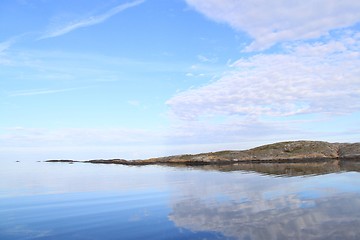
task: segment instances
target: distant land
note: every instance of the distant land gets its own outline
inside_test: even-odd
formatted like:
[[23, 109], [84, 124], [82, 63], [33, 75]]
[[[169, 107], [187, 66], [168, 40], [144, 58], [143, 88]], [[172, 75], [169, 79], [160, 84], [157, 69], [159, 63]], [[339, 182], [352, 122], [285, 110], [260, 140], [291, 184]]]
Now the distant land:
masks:
[[289, 141], [265, 145], [247, 150], [237, 151], [224, 151], [194, 154], [189, 154], [163, 157], [153, 158], [142, 160], [108, 159], [109, 160], [100, 159], [83, 161], [67, 160], [48, 160], [45, 162], [60, 162], [71, 163], [78, 162], [100, 164], [112, 164], [131, 165], [135, 166], [160, 164], [165, 165], [187, 165], [191, 166], [206, 165], [244, 164], [267, 163], [301, 163], [324, 162], [334, 160], [345, 160], [360, 161], [360, 143], [332, 143], [320, 141]]

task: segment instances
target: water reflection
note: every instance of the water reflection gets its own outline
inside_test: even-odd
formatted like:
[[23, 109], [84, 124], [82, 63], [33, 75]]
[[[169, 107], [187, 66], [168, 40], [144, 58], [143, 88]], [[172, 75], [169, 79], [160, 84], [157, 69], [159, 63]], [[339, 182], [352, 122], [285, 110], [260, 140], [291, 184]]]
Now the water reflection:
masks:
[[295, 195], [285, 196], [281, 198], [259, 201], [252, 201], [238, 202], [234, 201], [211, 203], [197, 198], [190, 200], [185, 200], [175, 203], [172, 208], [173, 210], [169, 217], [177, 226], [189, 229], [193, 231], [217, 231], [222, 233], [226, 236], [233, 237], [237, 239], [356, 239], [360, 234], [360, 214], [358, 210], [360, 209], [360, 202], [359, 195], [355, 194], [346, 194], [348, 195], [316, 199], [311, 200], [307, 199], [302, 199]]
[[15, 163], [0, 170], [1, 179], [0, 186], [0, 239], [202, 239], [357, 239], [360, 234], [360, 166], [356, 161], [350, 162], [329, 161], [324, 163], [262, 164], [248, 164], [229, 166], [175, 167], [154, 166], [130, 167], [117, 165], [63, 164], [36, 163], [32, 164]]
[[[212, 181], [193, 180], [199, 184], [188, 185], [176, 190], [180, 193], [173, 198], [172, 211], [169, 215], [169, 219], [179, 227], [189, 229], [193, 231], [217, 231], [228, 237], [236, 239], [358, 239], [360, 232], [360, 182], [359, 173], [341, 173], [316, 176], [287, 178], [255, 177], [251, 174], [240, 177], [234, 172], [230, 176], [231, 182], [224, 183], [215, 175]], [[273, 166], [268, 166], [272, 170]]]
[[251, 163], [244, 164], [222, 165], [214, 165], [194, 166], [190, 167], [196, 169], [208, 170], [221, 171], [225, 172], [238, 171], [248, 171], [255, 172], [268, 175], [287, 176], [297, 176], [318, 175], [338, 172], [347, 171], [353, 171], [360, 172], [360, 159], [356, 160], [331, 160], [323, 162], [307, 163], [265, 163], [249, 164]]

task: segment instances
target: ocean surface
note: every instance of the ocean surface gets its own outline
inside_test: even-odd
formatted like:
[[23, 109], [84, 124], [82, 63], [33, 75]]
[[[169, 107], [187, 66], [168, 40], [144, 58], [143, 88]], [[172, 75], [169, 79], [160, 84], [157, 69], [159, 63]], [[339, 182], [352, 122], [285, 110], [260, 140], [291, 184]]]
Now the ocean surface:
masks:
[[195, 167], [137, 166], [106, 165], [83, 163], [68, 164], [63, 163], [0, 161], [0, 240], [29, 239], [87, 239], [262, 239], [360, 239], [360, 168], [357, 163], [339, 164], [333, 163], [272, 165], [220, 166]]

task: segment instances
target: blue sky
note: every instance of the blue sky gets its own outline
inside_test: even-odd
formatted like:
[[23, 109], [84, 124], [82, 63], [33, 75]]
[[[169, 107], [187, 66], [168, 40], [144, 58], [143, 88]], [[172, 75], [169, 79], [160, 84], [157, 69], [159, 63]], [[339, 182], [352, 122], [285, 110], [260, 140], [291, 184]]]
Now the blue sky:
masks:
[[352, 0], [341, 1], [331, 0], [302, 1], [228, 0], [137, 0], [133, 1], [113, 0], [79, 0], [75, 1], [35, 0], [2, 0], [0, 7], [0, 158], [13, 159], [73, 158], [77, 159], [100, 158], [136, 158], [227, 149], [242, 149], [276, 141], [303, 139], [337, 142], [355, 142], [360, 140], [360, 2]]

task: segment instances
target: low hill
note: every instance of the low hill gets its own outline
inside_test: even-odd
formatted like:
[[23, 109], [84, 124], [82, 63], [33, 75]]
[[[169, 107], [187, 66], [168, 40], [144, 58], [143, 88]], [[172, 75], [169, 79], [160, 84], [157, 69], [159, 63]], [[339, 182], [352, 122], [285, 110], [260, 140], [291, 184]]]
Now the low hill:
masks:
[[[262, 146], [242, 151], [224, 151], [205, 153], [190, 155], [180, 155], [147, 159], [145, 160], [127, 160], [121, 159], [99, 160], [90, 160], [84, 162], [93, 163], [104, 163], [128, 165], [168, 164], [204, 165], [211, 164], [244, 163], [261, 163], [272, 162], [276, 163], [287, 162], [312, 162], [336, 159], [360, 159], [360, 143], [333, 143], [318, 141], [291, 141], [287, 142], [281, 142]], [[68, 162], [73, 160], [48, 160], [48, 162]]]
[[142, 162], [159, 162], [170, 163], [174, 162], [179, 163], [205, 163], [236, 162], [259, 162], [293, 160], [306, 160], [339, 158], [340, 148], [344, 146], [344, 153], [348, 154], [354, 150], [352, 147], [348, 147], [348, 144], [343, 144], [314, 141], [293, 141], [289, 142], [283, 142], [266, 145], [242, 151], [225, 151], [205, 153], [190, 155], [182, 155], [148, 159]]

